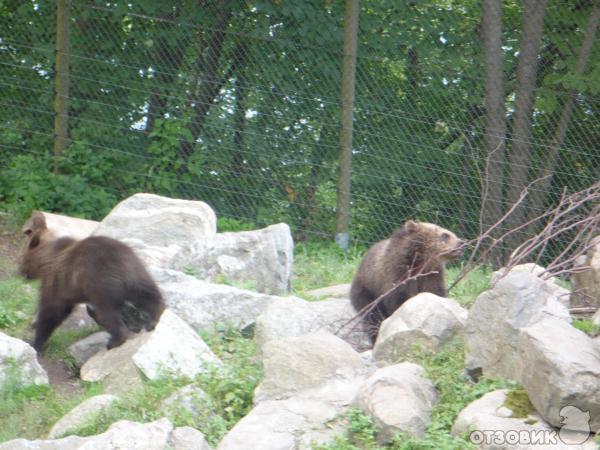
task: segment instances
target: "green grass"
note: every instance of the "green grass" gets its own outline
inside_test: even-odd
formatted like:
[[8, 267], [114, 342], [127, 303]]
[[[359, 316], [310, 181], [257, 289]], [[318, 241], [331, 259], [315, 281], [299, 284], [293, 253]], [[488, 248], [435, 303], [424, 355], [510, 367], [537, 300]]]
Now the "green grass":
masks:
[[345, 253], [334, 244], [314, 243], [300, 243], [295, 246], [292, 285], [293, 294], [302, 297], [308, 298], [306, 292], [310, 290], [343, 283], [350, 283], [360, 262], [364, 248], [352, 247]]
[[[478, 268], [471, 271], [449, 292], [449, 296], [459, 302], [463, 307], [468, 308], [473, 304], [478, 295], [490, 287], [491, 270], [484, 268]], [[450, 266], [446, 271], [446, 283], [448, 287], [451, 285], [460, 273], [461, 267], [455, 266]]]
[[592, 336], [594, 336], [600, 333], [600, 325], [595, 325], [591, 318], [586, 319], [573, 319], [572, 324], [574, 327]]
[[0, 331], [15, 337], [22, 339], [31, 336], [31, 323], [37, 308], [37, 283], [24, 283], [22, 279], [14, 277], [0, 282]]
[[8, 374], [0, 385], [0, 442], [18, 438], [34, 439], [44, 437], [57, 420], [86, 398], [99, 393], [101, 387], [97, 384], [87, 384], [84, 392], [76, 396], [63, 397], [48, 385], [25, 385], [20, 382], [17, 370], [13, 371], [9, 370]]

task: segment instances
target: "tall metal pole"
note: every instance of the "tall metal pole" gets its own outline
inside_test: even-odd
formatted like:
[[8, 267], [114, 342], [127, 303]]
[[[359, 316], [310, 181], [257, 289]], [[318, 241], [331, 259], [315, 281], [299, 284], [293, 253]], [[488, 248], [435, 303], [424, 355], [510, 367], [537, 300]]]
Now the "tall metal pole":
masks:
[[346, 0], [344, 22], [344, 40], [341, 97], [341, 120], [340, 143], [339, 176], [337, 190], [336, 228], [335, 242], [343, 249], [347, 250], [349, 242], [350, 200], [352, 146], [353, 132], [353, 109], [355, 90], [355, 82], [357, 47], [359, 7], [359, 0]]

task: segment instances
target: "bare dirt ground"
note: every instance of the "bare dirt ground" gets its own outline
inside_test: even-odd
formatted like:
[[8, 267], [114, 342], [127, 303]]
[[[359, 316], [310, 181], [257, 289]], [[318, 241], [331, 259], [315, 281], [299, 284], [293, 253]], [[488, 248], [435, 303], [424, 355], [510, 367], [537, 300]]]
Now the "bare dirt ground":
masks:
[[[7, 215], [0, 214], [0, 282], [17, 275], [17, 266], [18, 256], [23, 245], [24, 241], [19, 229]], [[60, 393], [67, 396], [76, 394], [83, 391], [77, 379], [69, 370], [66, 364], [60, 360], [53, 360], [43, 356], [37, 358], [46, 371], [51, 385]]]

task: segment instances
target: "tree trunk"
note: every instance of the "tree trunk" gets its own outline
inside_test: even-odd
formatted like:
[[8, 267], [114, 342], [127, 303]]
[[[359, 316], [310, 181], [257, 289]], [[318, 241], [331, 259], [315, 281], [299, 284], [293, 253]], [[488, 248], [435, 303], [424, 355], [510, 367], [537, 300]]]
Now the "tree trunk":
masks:
[[[537, 184], [537, 188], [530, 194], [527, 219], [530, 220], [534, 219], [538, 210], [546, 210], [547, 198], [550, 191], [552, 179], [559, 154], [560, 149], [564, 142], [575, 104], [576, 91], [571, 91], [562, 107], [561, 114], [556, 127], [555, 133], [551, 140], [546, 154], [542, 161], [536, 176], [536, 179], [544, 178]], [[600, 2], [596, 2], [588, 22], [585, 34], [575, 67], [575, 74], [579, 76], [583, 74], [589, 61], [594, 42], [600, 16]], [[537, 231], [537, 224], [532, 224], [527, 232], [531, 235]]]
[[[485, 130], [484, 145], [485, 165], [482, 176], [482, 205], [480, 225], [480, 233], [484, 231], [497, 222], [502, 217], [503, 205], [504, 165], [505, 159], [506, 118], [502, 62], [502, 16], [500, 0], [483, 0], [482, 10], [483, 18], [483, 34], [485, 69]], [[501, 255], [497, 252], [491, 255], [492, 263], [495, 266], [500, 264]]]
[[56, 51], [55, 72], [55, 93], [54, 108], [55, 112], [54, 131], [54, 143], [53, 147], [54, 159], [54, 173], [59, 173], [59, 158], [68, 145], [69, 95], [69, 17], [70, 0], [58, 0], [57, 5]]
[[[189, 127], [193, 139], [183, 141], [179, 150], [179, 156], [185, 164], [183, 164], [184, 172], [186, 166], [185, 161], [192, 155], [194, 146], [201, 133], [208, 112], [215, 98], [226, 80], [222, 77], [218, 77], [219, 65], [222, 53], [225, 36], [225, 31], [227, 27], [231, 13], [230, 1], [224, 0], [220, 0], [218, 8], [218, 16], [207, 43], [206, 54], [204, 58], [204, 64], [197, 64], [198, 70], [202, 70], [199, 92], [194, 100], [193, 112]], [[203, 52], [200, 48], [198, 57], [200, 61], [203, 59]]]
[[[537, 61], [543, 29], [543, 21], [547, 0], [524, 0], [524, 11], [523, 15], [521, 44], [517, 69], [517, 83], [515, 95], [515, 111], [513, 116], [512, 143], [509, 159], [509, 176], [507, 185], [506, 208], [510, 208], [517, 203], [522, 191], [528, 184], [530, 161], [531, 157], [532, 121], [537, 74]], [[508, 217], [506, 223], [507, 229], [511, 230], [523, 224], [525, 217], [525, 206], [522, 202]], [[505, 248], [509, 252], [515, 249], [525, 238], [524, 233], [512, 233], [506, 243]]]
[[349, 240], [350, 198], [351, 161], [352, 155], [353, 121], [353, 110], [355, 87], [355, 80], [359, 6], [359, 0], [346, 0], [344, 23], [344, 40], [341, 95], [341, 117], [340, 148], [339, 173], [337, 193], [336, 224], [336, 231], [335, 242], [344, 250], [348, 248]]
[[157, 118], [162, 118], [166, 111], [168, 100], [168, 95], [177, 76], [177, 72], [179, 69], [184, 56], [185, 44], [174, 46], [168, 45], [167, 40], [164, 38], [158, 41], [157, 60], [156, 87], [150, 96], [146, 128], [146, 132], [151, 133], [154, 129], [155, 123]]
[[246, 87], [245, 78], [245, 56], [247, 53], [247, 48], [242, 48], [240, 58], [243, 58], [238, 63], [237, 73], [234, 82], [236, 96], [234, 116], [234, 134], [233, 138], [234, 152], [231, 163], [232, 176], [241, 177], [245, 175], [244, 150], [244, 144], [245, 114], [245, 91]]

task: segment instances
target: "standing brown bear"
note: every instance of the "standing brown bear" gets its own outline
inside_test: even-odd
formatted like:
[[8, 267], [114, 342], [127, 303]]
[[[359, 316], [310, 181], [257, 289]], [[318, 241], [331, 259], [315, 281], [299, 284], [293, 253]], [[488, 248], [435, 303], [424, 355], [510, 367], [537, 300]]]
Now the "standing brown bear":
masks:
[[406, 282], [382, 298], [363, 318], [372, 342], [375, 342], [381, 322], [394, 313], [405, 301], [421, 292], [430, 292], [443, 297], [447, 295], [444, 277], [445, 262], [458, 257], [462, 254], [464, 242], [453, 233], [434, 224], [409, 220], [387, 239], [375, 243], [368, 251], [364, 257], [352, 282], [350, 294], [351, 301], [356, 311], [360, 311], [398, 283], [417, 274], [428, 274]]
[[78, 240], [66, 237], [55, 238], [47, 228], [43, 214], [35, 212], [24, 228], [25, 233], [30, 238], [21, 256], [19, 271], [26, 279], [41, 279], [38, 316], [33, 347], [39, 352], [56, 327], [70, 314], [76, 304], [86, 303], [90, 314], [96, 322], [110, 333], [111, 337], [107, 345], [109, 349], [120, 345], [127, 339], [128, 331], [121, 314], [127, 301], [146, 315], [145, 329], [152, 330], [156, 326], [165, 307], [162, 295], [141, 261], [127, 245], [112, 238], [96, 236]]

